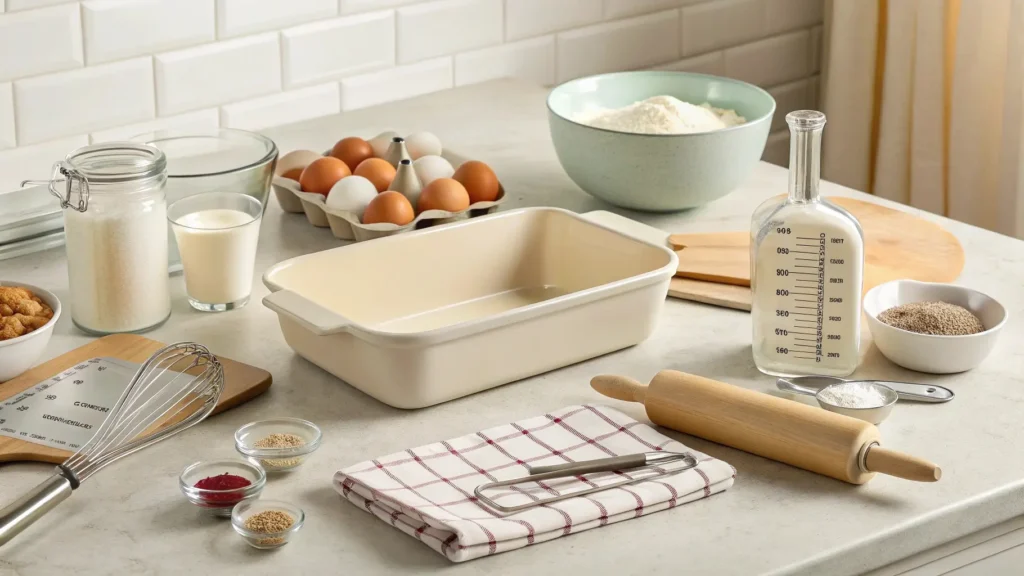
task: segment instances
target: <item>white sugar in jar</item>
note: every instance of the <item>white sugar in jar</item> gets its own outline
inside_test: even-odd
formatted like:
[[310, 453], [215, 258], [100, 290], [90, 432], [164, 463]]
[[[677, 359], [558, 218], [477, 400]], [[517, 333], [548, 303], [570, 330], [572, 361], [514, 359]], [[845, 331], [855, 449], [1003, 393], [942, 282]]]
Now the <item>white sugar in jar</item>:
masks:
[[113, 142], [82, 147], [71, 152], [64, 161], [57, 164], [50, 188], [61, 199], [64, 210], [72, 322], [80, 329], [90, 334], [133, 333], [148, 331], [162, 324], [171, 314], [167, 265], [168, 243], [164, 189], [166, 178], [166, 162], [163, 152], [151, 146], [125, 142]]

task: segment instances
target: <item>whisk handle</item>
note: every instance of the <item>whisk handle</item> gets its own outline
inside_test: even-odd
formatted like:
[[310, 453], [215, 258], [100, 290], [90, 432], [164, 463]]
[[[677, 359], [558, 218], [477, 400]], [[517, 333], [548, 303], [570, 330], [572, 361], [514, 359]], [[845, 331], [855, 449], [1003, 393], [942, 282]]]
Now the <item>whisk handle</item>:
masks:
[[22, 531], [70, 496], [73, 490], [71, 482], [59, 473], [54, 475], [17, 500], [0, 511], [0, 546], [4, 545]]

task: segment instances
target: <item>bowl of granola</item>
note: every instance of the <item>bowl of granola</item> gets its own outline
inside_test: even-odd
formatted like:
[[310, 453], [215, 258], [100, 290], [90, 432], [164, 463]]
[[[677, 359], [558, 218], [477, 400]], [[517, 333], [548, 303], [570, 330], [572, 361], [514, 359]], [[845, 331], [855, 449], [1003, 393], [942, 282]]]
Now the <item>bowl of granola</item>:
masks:
[[54, 294], [41, 288], [25, 284], [0, 280], [0, 383], [9, 380], [19, 375], [35, 365], [45, 350], [61, 311], [61, 303]]

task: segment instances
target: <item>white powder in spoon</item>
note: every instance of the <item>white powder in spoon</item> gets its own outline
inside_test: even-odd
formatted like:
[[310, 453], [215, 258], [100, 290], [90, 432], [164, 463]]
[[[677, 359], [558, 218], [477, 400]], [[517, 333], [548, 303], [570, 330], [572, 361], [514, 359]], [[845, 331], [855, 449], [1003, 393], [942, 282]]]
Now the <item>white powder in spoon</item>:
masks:
[[712, 107], [709, 103], [697, 105], [682, 101], [672, 96], [656, 96], [616, 109], [598, 109], [586, 111], [578, 115], [576, 121], [594, 127], [623, 132], [646, 134], [685, 134], [718, 130], [746, 123], [746, 119], [734, 111]]
[[883, 390], [869, 384], [859, 383], [849, 383], [830, 386], [817, 394], [818, 399], [833, 405], [845, 408], [870, 408], [884, 406], [889, 402]]

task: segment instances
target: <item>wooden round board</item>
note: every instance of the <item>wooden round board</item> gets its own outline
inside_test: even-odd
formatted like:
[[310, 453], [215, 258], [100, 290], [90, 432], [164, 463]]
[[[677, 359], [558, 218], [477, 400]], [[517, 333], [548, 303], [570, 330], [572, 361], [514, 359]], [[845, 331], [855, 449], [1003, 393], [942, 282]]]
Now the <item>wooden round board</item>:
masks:
[[[963, 249], [956, 237], [938, 225], [909, 213], [864, 201], [840, 197], [829, 197], [829, 201], [846, 209], [858, 219], [864, 231], [865, 249], [864, 291], [891, 280], [906, 279], [934, 282], [948, 282], [956, 279], [963, 269], [965, 258]], [[749, 286], [749, 234], [745, 232], [728, 232], [717, 234], [678, 234], [670, 236], [670, 242], [678, 252], [680, 260], [678, 276], [693, 279]]]
[[965, 254], [962, 246], [955, 236], [937, 224], [908, 213], [872, 203], [848, 198], [828, 198], [834, 203], [848, 210], [860, 221], [865, 237], [865, 256], [864, 291], [886, 282], [898, 279], [909, 279], [932, 282], [951, 282], [959, 276], [965, 264]]

